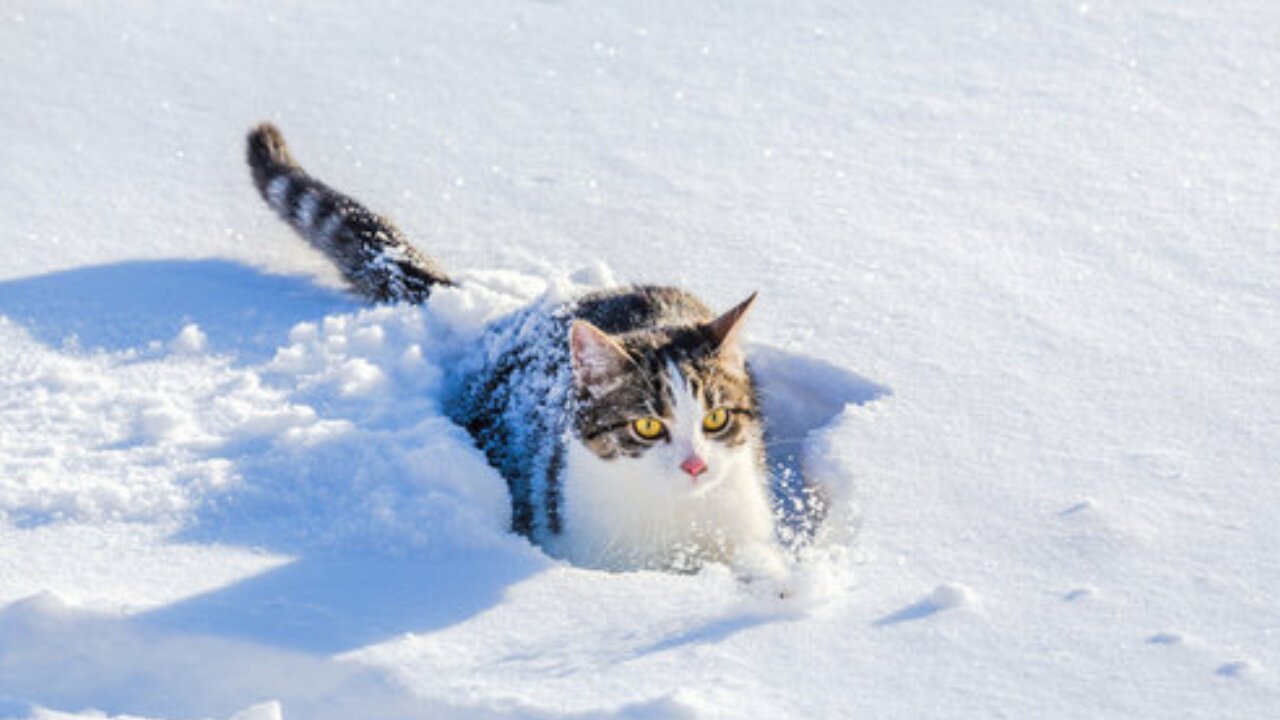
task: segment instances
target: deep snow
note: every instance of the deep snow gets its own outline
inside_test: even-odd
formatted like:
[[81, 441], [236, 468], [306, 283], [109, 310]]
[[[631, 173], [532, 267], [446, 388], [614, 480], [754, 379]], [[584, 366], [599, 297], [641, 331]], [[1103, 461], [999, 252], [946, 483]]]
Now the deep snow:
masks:
[[[16, 1], [0, 10], [0, 418], [0, 717], [295, 718], [410, 717], [1270, 717], [1280, 712], [1279, 574], [1280, 277], [1280, 9], [1267, 2], [858, 3], [618, 4], [489, 0], [446, 8], [393, 2], [262, 6]], [[689, 286], [718, 308], [760, 289], [748, 335], [788, 451], [831, 487], [837, 510], [796, 571], [794, 597], [777, 601], [714, 569], [697, 576], [598, 573], [562, 565], [507, 532], [503, 482], [440, 411], [444, 363], [485, 321], [541, 293], [611, 283], [614, 278]], [[420, 308], [365, 308], [337, 289], [334, 272], [261, 206], [242, 161], [243, 132], [261, 118], [279, 123], [306, 167], [388, 215], [467, 285]]]

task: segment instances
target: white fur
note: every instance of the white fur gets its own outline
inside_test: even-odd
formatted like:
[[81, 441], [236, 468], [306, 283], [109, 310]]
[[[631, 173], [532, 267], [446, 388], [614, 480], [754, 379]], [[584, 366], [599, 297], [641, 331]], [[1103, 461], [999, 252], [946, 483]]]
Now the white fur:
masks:
[[[757, 439], [732, 448], [706, 437], [702, 429], [702, 416], [709, 410], [689, 389], [677, 369], [669, 368], [675, 391], [674, 417], [665, 419], [671, 439], [659, 442], [638, 458], [620, 457], [604, 461], [576, 440], [569, 443], [562, 480], [562, 534], [547, 541], [547, 548], [577, 565], [615, 570], [646, 568], [692, 568], [701, 560], [725, 561], [750, 575], [780, 576], [785, 569], [777, 547], [766, 479], [755, 460]], [[695, 479], [680, 469], [680, 464], [694, 451], [706, 462], [707, 471]]]

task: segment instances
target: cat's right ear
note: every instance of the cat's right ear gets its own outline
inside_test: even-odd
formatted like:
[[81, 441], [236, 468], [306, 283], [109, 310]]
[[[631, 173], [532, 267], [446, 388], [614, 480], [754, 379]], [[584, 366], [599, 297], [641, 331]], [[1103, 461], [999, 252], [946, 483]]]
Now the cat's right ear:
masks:
[[577, 384], [598, 395], [608, 389], [611, 381], [621, 375], [631, 363], [631, 359], [623, 348], [610, 336], [585, 320], [575, 320], [570, 327], [570, 344], [574, 377]]
[[709, 323], [707, 327], [716, 348], [721, 349], [734, 347], [744, 320], [754, 303], [758, 293], [753, 292], [748, 298]]

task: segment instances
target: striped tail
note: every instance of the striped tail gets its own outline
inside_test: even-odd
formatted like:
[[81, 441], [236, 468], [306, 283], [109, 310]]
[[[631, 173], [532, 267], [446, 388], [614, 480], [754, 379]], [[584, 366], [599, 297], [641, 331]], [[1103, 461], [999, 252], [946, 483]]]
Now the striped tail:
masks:
[[360, 293], [376, 302], [423, 303], [434, 285], [453, 285], [452, 281], [432, 260], [417, 250], [389, 220], [373, 213], [351, 198], [310, 177], [293, 159], [279, 130], [271, 123], [263, 123], [248, 134], [247, 158], [257, 188], [270, 207], [308, 242], [333, 260], [349, 283]]

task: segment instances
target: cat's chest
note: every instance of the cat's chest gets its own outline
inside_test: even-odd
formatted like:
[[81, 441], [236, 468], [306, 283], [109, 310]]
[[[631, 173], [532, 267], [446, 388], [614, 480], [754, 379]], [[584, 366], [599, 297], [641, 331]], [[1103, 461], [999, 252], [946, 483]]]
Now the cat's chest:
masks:
[[697, 556], [701, 560], [729, 561], [741, 545], [771, 542], [772, 534], [771, 513], [759, 471], [748, 460], [728, 466], [712, 487], [702, 489], [690, 487], [688, 478], [678, 477], [657, 458], [602, 459], [571, 439], [565, 448], [560, 482], [563, 524], [562, 533], [546, 542], [553, 553], [580, 565], [614, 570], [678, 566], [681, 555]]

